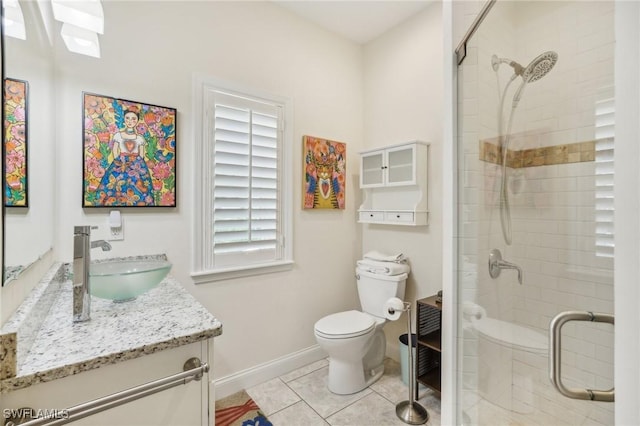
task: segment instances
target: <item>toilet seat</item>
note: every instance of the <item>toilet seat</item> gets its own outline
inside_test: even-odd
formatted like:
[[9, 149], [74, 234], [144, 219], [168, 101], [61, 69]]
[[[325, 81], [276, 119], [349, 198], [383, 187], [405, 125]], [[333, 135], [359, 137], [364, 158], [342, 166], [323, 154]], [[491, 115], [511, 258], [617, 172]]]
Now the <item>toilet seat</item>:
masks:
[[374, 318], [362, 312], [354, 310], [350, 310], [329, 315], [317, 321], [314, 327], [316, 335], [328, 339], [346, 339], [365, 335], [372, 331], [376, 326], [376, 322]]

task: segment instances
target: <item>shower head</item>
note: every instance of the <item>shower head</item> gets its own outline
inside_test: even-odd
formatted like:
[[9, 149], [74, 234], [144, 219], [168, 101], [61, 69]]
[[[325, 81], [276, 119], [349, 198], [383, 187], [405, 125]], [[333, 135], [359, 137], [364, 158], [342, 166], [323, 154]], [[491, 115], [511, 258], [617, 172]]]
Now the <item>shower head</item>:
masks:
[[497, 71], [501, 63], [507, 64], [513, 68], [516, 76], [521, 76], [526, 83], [539, 80], [551, 70], [557, 61], [558, 57], [557, 53], [553, 51], [547, 51], [532, 60], [526, 68], [517, 62], [508, 58], [499, 58], [496, 54], [492, 55], [491, 62], [493, 70]]
[[553, 68], [556, 63], [559, 55], [553, 51], [547, 51], [532, 60], [522, 73], [522, 78], [526, 83], [537, 81], [543, 77]]
[[558, 53], [551, 51], [547, 51], [532, 60], [527, 67], [523, 70], [522, 75], [523, 81], [515, 94], [513, 99], [512, 108], [516, 108], [521, 98], [524, 88], [527, 83], [538, 81], [543, 77], [553, 68], [556, 63], [558, 58]]

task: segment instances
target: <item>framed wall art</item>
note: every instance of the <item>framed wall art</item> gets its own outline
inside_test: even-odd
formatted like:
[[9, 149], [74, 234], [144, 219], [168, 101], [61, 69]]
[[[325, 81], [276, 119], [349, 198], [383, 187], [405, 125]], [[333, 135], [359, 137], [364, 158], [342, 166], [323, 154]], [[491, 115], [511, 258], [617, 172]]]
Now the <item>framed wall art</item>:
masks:
[[176, 125], [177, 113], [176, 109], [84, 92], [83, 97], [83, 125], [84, 133], [83, 156], [83, 207], [176, 207]]
[[5, 159], [4, 202], [6, 207], [28, 207], [28, 177], [27, 173], [28, 141], [28, 82], [20, 80], [5, 78], [4, 83], [4, 92], [5, 96], [4, 109], [5, 118], [4, 123], [5, 147]]
[[303, 141], [304, 175], [303, 190], [303, 209], [345, 209], [346, 171], [346, 144], [316, 137], [304, 136]]

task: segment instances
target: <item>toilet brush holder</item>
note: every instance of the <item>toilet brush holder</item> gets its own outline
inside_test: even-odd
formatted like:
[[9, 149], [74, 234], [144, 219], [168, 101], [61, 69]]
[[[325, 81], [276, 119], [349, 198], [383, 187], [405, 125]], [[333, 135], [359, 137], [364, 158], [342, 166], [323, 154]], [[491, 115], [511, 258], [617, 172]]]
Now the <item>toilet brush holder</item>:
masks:
[[[408, 343], [409, 347], [407, 351], [408, 355], [409, 385], [409, 399], [401, 402], [396, 405], [396, 414], [405, 423], [413, 425], [418, 425], [426, 423], [429, 419], [429, 415], [427, 411], [419, 402], [415, 401], [415, 366], [413, 358], [411, 316], [411, 303], [403, 302], [404, 308], [401, 310], [407, 312], [407, 329], [409, 338]], [[390, 316], [395, 313], [395, 309], [388, 309]]]

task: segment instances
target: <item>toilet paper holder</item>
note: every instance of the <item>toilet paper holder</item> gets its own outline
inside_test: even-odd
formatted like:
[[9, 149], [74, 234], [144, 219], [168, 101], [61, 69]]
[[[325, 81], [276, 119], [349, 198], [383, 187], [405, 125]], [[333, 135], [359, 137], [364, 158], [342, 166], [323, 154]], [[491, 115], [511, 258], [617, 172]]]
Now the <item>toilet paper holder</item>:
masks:
[[409, 377], [409, 399], [405, 401], [399, 402], [396, 406], [396, 414], [402, 421], [408, 424], [415, 425], [423, 424], [427, 422], [429, 418], [428, 412], [420, 403], [415, 400], [415, 366], [413, 360], [412, 340], [411, 311], [411, 303], [403, 301], [395, 297], [388, 300], [385, 305], [385, 316], [392, 321], [398, 319], [402, 312], [407, 312], [407, 326], [409, 350], [407, 350], [408, 355]]

